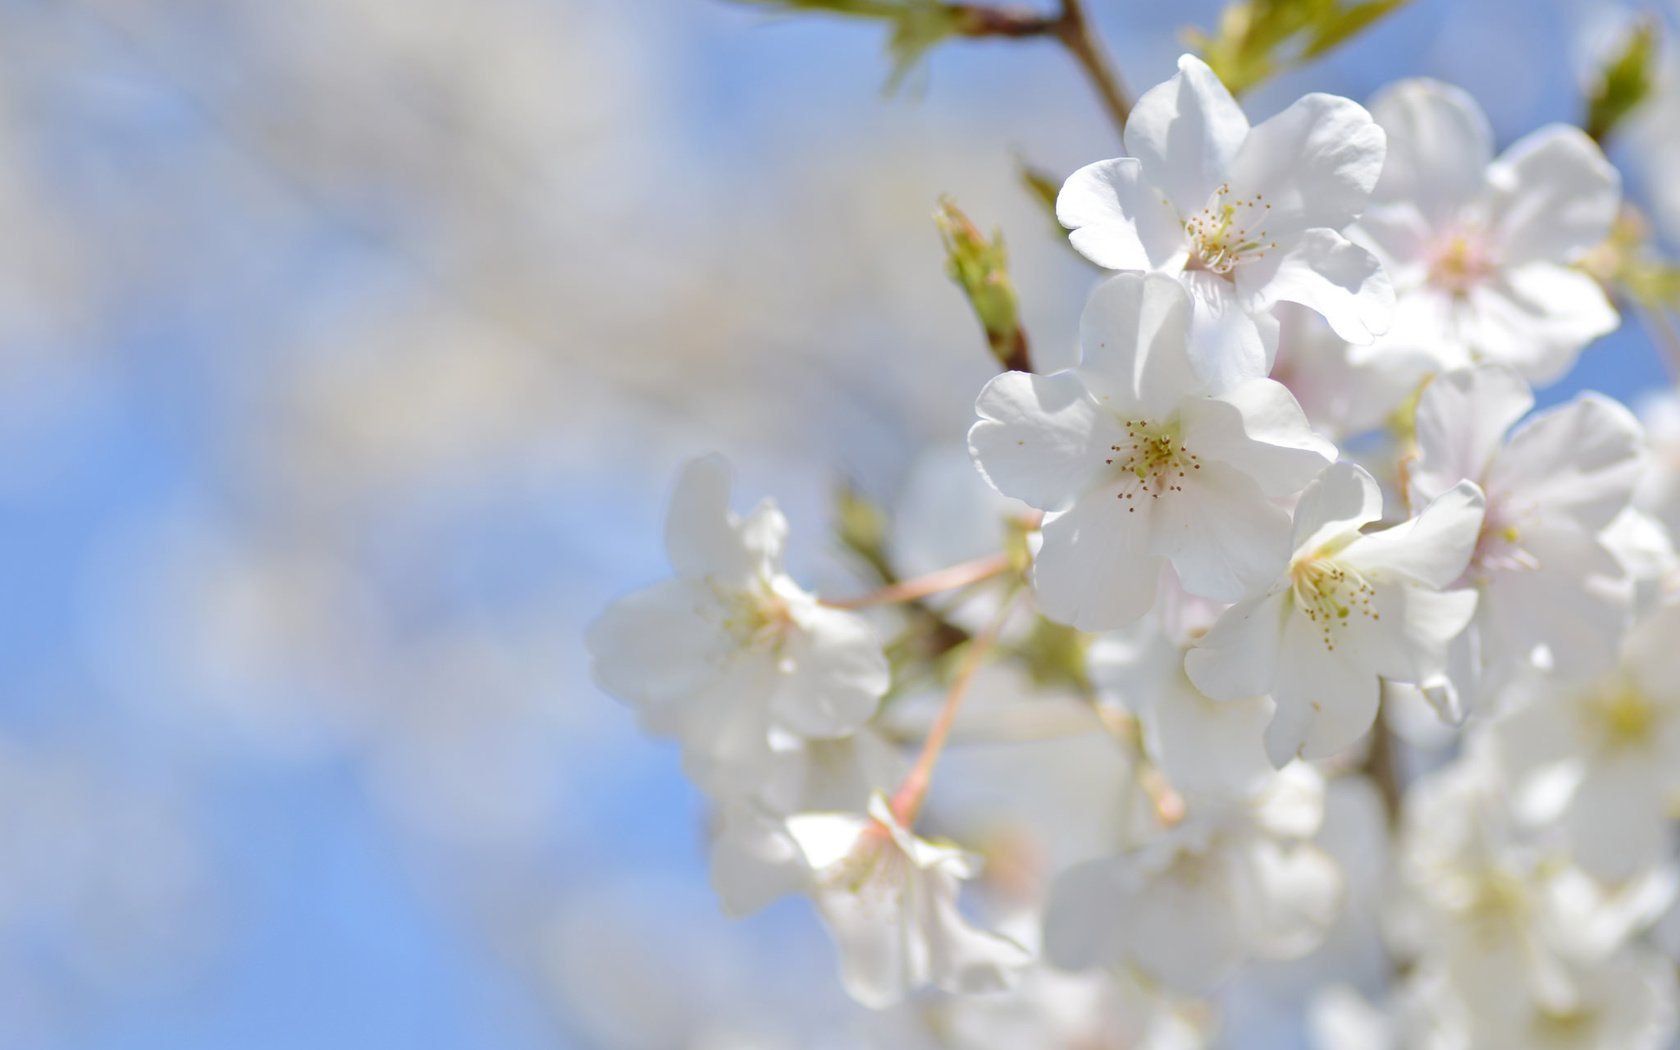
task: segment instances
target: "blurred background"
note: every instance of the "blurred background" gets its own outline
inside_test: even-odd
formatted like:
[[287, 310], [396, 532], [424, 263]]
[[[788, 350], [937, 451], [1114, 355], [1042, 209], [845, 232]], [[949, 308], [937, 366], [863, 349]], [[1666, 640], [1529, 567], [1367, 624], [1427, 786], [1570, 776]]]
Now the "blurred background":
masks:
[[[815, 1019], [845, 1014], [825, 936], [800, 901], [729, 924], [706, 888], [700, 807], [669, 746], [639, 737], [627, 712], [592, 687], [580, 632], [611, 597], [664, 575], [661, 522], [671, 478], [685, 458], [715, 448], [737, 462], [741, 504], [773, 492], [792, 517], [795, 575], [831, 565], [827, 497], [842, 477], [889, 501], [917, 449], [960, 437], [992, 364], [960, 293], [946, 281], [930, 211], [947, 191], [983, 226], [1002, 225], [1041, 367], [1068, 361], [1078, 309], [1093, 280], [1016, 181], [1017, 156], [1059, 176], [1118, 148], [1077, 69], [1049, 43], [949, 44], [888, 99], [880, 28], [818, 19], [783, 20], [714, 0], [0, 0], [0, 831], [0, 1048], [621, 1048], [797, 1046]], [[1427, 73], [1470, 88], [1506, 142], [1542, 123], [1579, 117], [1580, 75], [1610, 10], [1553, 0], [1420, 0], [1352, 45], [1247, 99], [1256, 119], [1315, 89], [1363, 98], [1394, 77]], [[1134, 91], [1171, 74], [1184, 25], [1212, 26], [1218, 3], [1092, 0], [1092, 10]], [[1652, 346], [1631, 321], [1542, 400], [1591, 386], [1626, 399], [1666, 381]], [[1634, 189], [1676, 185], [1619, 153]]]

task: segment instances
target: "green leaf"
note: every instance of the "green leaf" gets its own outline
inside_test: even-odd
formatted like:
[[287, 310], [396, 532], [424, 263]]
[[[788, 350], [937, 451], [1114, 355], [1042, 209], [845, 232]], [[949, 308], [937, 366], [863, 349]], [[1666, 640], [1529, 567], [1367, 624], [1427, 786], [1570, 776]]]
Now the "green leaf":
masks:
[[1319, 26], [1311, 40], [1301, 53], [1302, 60], [1315, 58], [1342, 44], [1378, 21], [1404, 6], [1410, 0], [1370, 0], [1339, 12], [1335, 17]]
[[1275, 75], [1309, 62], [1345, 42], [1409, 2], [1407, 0], [1238, 0], [1225, 6], [1213, 35], [1190, 29], [1185, 35], [1186, 42], [1204, 58], [1233, 94], [1242, 94]]
[[1619, 51], [1607, 63], [1588, 94], [1584, 128], [1591, 137], [1600, 142], [1606, 141], [1624, 119], [1649, 96], [1654, 85], [1660, 28], [1655, 20], [1646, 18], [1632, 28]]

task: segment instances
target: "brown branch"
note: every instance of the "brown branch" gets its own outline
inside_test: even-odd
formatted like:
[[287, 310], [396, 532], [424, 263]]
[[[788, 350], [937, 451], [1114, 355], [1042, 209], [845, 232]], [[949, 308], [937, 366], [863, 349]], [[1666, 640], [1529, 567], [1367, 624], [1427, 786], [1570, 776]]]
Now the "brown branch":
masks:
[[1123, 132], [1131, 107], [1130, 94], [1099, 40], [1088, 18], [1081, 0], [1062, 0], [1059, 12], [1052, 17], [1029, 9], [964, 3], [950, 4], [947, 9], [955, 18], [959, 34], [971, 38], [1016, 38], [1049, 37], [1058, 41], [1078, 63], [1096, 91], [1117, 132]]

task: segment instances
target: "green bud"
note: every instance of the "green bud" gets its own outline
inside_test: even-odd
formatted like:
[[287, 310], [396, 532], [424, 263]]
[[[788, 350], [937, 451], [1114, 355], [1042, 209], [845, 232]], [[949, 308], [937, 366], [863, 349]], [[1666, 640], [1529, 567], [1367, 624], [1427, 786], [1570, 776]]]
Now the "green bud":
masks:
[[1202, 57], [1232, 92], [1239, 95], [1280, 73], [1301, 66], [1335, 48], [1409, 2], [1403, 0], [1237, 0], [1222, 11], [1216, 32], [1212, 35], [1191, 29], [1185, 33], [1186, 42]]
[[1650, 96], [1655, 80], [1659, 29], [1656, 20], [1647, 18], [1635, 25], [1627, 35], [1620, 50], [1606, 63], [1588, 94], [1584, 128], [1595, 141], [1604, 142], [1630, 113]]
[[1008, 271], [1007, 254], [1001, 232], [997, 230], [989, 241], [949, 197], [943, 197], [933, 217], [945, 247], [947, 273], [964, 292], [985, 333], [990, 350], [1004, 368], [1030, 370], [1026, 337], [1020, 325], [1017, 296]]

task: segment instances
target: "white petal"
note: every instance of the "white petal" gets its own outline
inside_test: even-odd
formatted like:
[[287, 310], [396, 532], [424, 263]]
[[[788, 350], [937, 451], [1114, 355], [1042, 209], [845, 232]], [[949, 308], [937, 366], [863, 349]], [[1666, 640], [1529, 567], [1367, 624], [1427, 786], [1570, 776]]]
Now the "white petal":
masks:
[[1079, 970], [1108, 965], [1120, 961], [1124, 954], [1123, 932], [1127, 921], [1129, 889], [1123, 878], [1121, 862], [1113, 858], [1102, 858], [1074, 865], [1057, 877], [1050, 889], [1044, 918], [1043, 951], [1051, 963], [1063, 969]]
[[1147, 751], [1175, 788], [1188, 794], [1250, 795], [1273, 775], [1273, 767], [1263, 747], [1263, 735], [1272, 715], [1272, 703], [1264, 696], [1235, 701], [1217, 701], [1203, 695], [1180, 671], [1175, 680], [1164, 683], [1143, 718]]
[[680, 473], [666, 521], [665, 537], [668, 556], [680, 576], [710, 576], [729, 583], [742, 584], [768, 559], [779, 559], [787, 524], [773, 508], [761, 508], [754, 543], [749, 545], [741, 534], [740, 524], [729, 509], [731, 469], [722, 455], [713, 454], [689, 461]]
[[1147, 419], [1163, 420], [1183, 398], [1199, 392], [1206, 386], [1191, 367], [1188, 346], [1191, 300], [1182, 284], [1171, 276], [1121, 274], [1100, 284], [1093, 293], [1080, 319], [1081, 364], [1077, 372], [1104, 408], [1125, 416], [1135, 411]]
[[1587, 871], [1609, 882], [1621, 882], [1662, 861], [1672, 852], [1673, 836], [1660, 785], [1654, 782], [1646, 763], [1614, 761], [1589, 768], [1572, 800], [1565, 824], [1576, 860]]
[[1141, 162], [1146, 180], [1167, 193], [1181, 216], [1200, 210], [1225, 178], [1228, 166], [1249, 133], [1249, 123], [1234, 98], [1206, 64], [1188, 54], [1179, 58], [1177, 75], [1143, 93], [1129, 116], [1124, 135], [1126, 151]]
[[1607, 669], [1615, 660], [1622, 637], [1631, 622], [1632, 587], [1615, 585], [1604, 575], [1619, 576], [1620, 563], [1592, 537], [1570, 529], [1525, 533], [1522, 547], [1541, 562], [1538, 570], [1496, 573], [1481, 586], [1479, 625], [1497, 639], [1497, 649], [1527, 663], [1537, 646], [1545, 646], [1551, 655], [1550, 668], [1559, 678], [1578, 680]]
[[1472, 288], [1456, 316], [1457, 336], [1478, 359], [1509, 363], [1535, 384], [1548, 384], [1569, 369], [1584, 346], [1619, 327], [1620, 317], [1595, 280], [1584, 273], [1551, 263], [1537, 262], [1503, 270], [1491, 279]]
[[1230, 887], [1229, 860], [1222, 852], [1189, 860], [1196, 878], [1170, 867], [1144, 882], [1132, 898], [1131, 914], [1122, 934], [1133, 963], [1173, 990], [1191, 994], [1206, 994], [1227, 978], [1246, 955], [1237, 910], [1240, 906]]
[[1426, 506], [1416, 517], [1391, 528], [1359, 536], [1341, 555], [1343, 560], [1368, 574], [1395, 574], [1439, 588], [1450, 586], [1463, 572], [1476, 545], [1484, 510], [1484, 498], [1477, 484], [1464, 480]]
[[1565, 405], [1539, 413], [1515, 431], [1490, 475], [1489, 484], [1504, 491], [1519, 493], [1525, 502], [1542, 507], [1549, 514], [1565, 515], [1584, 530], [1596, 532], [1606, 527], [1627, 506], [1645, 468], [1643, 429], [1631, 412], [1619, 403], [1588, 391]]
[[1468, 627], [1480, 598], [1474, 589], [1438, 591], [1422, 587], [1391, 584], [1379, 587], [1372, 604], [1379, 618], [1351, 617], [1346, 629], [1366, 666], [1392, 680], [1412, 684], [1426, 684], [1446, 672], [1449, 645]]
[[799, 735], [817, 738], [843, 736], [858, 728], [872, 716], [890, 681], [890, 671], [880, 643], [868, 622], [854, 613], [820, 606], [801, 611], [799, 626], [786, 638], [782, 655], [785, 670], [770, 707], [777, 724]]
[[1072, 173], [1056, 198], [1057, 218], [1071, 232], [1070, 239], [1075, 248], [1097, 265], [1113, 270], [1150, 270], [1165, 266], [1176, 252], [1185, 251], [1186, 238], [1176, 212], [1162, 193], [1144, 181], [1141, 162], [1131, 157], [1095, 162]]
[[1376, 671], [1363, 664], [1344, 632], [1333, 651], [1326, 646], [1321, 626], [1298, 614], [1290, 616], [1283, 633], [1272, 694], [1278, 708], [1267, 734], [1267, 750], [1273, 762], [1280, 767], [1296, 757], [1315, 759], [1336, 755], [1358, 741], [1372, 727], [1378, 710], [1380, 693]]
[[789, 836], [801, 852], [805, 862], [813, 872], [822, 873], [847, 859], [858, 844], [860, 837], [871, 824], [869, 819], [855, 813], [800, 813], [787, 818], [786, 825]]
[[1506, 431], [1532, 407], [1533, 397], [1526, 382], [1513, 370], [1500, 366], [1486, 366], [1439, 375], [1424, 389], [1416, 411], [1416, 439], [1420, 454], [1411, 473], [1412, 499], [1421, 504], [1440, 495], [1464, 479], [1482, 482]]
[[1254, 297], [1255, 304], [1268, 306], [1280, 301], [1300, 303], [1321, 314], [1341, 338], [1353, 343], [1367, 343], [1390, 327], [1395, 308], [1395, 295], [1387, 275], [1374, 255], [1331, 229], [1310, 229], [1287, 252], [1271, 254], [1238, 271], [1239, 292]]
[[1043, 527], [1044, 542], [1034, 564], [1034, 582], [1041, 609], [1049, 618], [1086, 630], [1108, 630], [1134, 622], [1153, 606], [1159, 571], [1159, 561], [1147, 552], [1148, 510], [1134, 514], [1128, 503], [1101, 492], [1093, 492], [1066, 512], [1046, 521]]
[[1621, 200], [1620, 176], [1595, 143], [1577, 128], [1554, 124], [1525, 136], [1501, 155], [1488, 172], [1491, 218], [1501, 260], [1509, 266], [1535, 261], [1570, 262], [1608, 238]]
[[1437, 226], [1450, 219], [1479, 193], [1493, 155], [1493, 133], [1483, 112], [1467, 91], [1429, 79], [1411, 79], [1389, 86], [1372, 101], [1371, 114], [1387, 135], [1387, 157], [1374, 197], [1383, 202], [1410, 202]]
[[1289, 608], [1287, 590], [1280, 590], [1272, 594], [1232, 605], [1185, 656], [1185, 673], [1200, 691], [1215, 699], [1233, 701], [1270, 693]]
[[1254, 379], [1238, 385], [1215, 398], [1186, 403], [1181, 413], [1183, 443], [1204, 460], [1226, 463], [1252, 477], [1268, 497], [1286, 496], [1298, 492], [1335, 459], [1336, 449], [1313, 431], [1298, 403], [1286, 387], [1269, 379]]
[[1332, 464], [1304, 490], [1295, 510], [1291, 546], [1297, 554], [1310, 552], [1331, 539], [1356, 530], [1382, 517], [1382, 496], [1375, 479], [1361, 467], [1346, 461]]
[[1289, 516], [1266, 498], [1253, 478], [1223, 463], [1207, 460], [1181, 478], [1182, 491], [1162, 495], [1151, 516], [1150, 552], [1170, 559], [1186, 591], [1196, 595], [1220, 601], [1236, 601], [1264, 590], [1283, 572], [1289, 556]]
[[1310, 845], [1287, 846], [1261, 838], [1244, 851], [1234, 880], [1239, 903], [1236, 913], [1251, 951], [1264, 958], [1287, 959], [1302, 956], [1319, 945], [1341, 909], [1345, 888], [1341, 869], [1329, 855]]
[[751, 805], [724, 806], [719, 813], [718, 830], [711, 846], [710, 871], [711, 881], [726, 914], [736, 917], [752, 914], [780, 897], [802, 891], [810, 882], [810, 872], [803, 855], [781, 821]]
[[1107, 449], [1121, 437], [1120, 428], [1093, 400], [1080, 378], [1068, 372], [1047, 376], [1008, 371], [993, 378], [981, 392], [975, 408], [981, 419], [969, 430], [969, 449], [981, 474], [1000, 492], [1043, 510], [1056, 511], [1069, 505], [1087, 488], [1104, 465]]
[[1269, 312], [1263, 310], [1257, 314], [1247, 309], [1236, 287], [1231, 281], [1207, 271], [1186, 271], [1179, 278], [1192, 295], [1194, 306], [1190, 322], [1189, 354], [1192, 367], [1207, 391], [1218, 392], [1255, 378], [1268, 376], [1276, 354], [1278, 324]]
[[1344, 97], [1315, 93], [1304, 96], [1277, 115], [1254, 127], [1231, 163], [1228, 179], [1232, 195], [1249, 200], [1264, 195], [1264, 235], [1286, 244], [1308, 229], [1322, 227], [1338, 230], [1355, 220], [1365, 207], [1382, 171], [1386, 137], [1364, 108]]
[[593, 658], [593, 676], [604, 691], [636, 707], [650, 732], [673, 732], [683, 701], [718, 679], [736, 644], [720, 626], [722, 614], [705, 585], [675, 578], [628, 595], [614, 603], [588, 628], [585, 645]]

